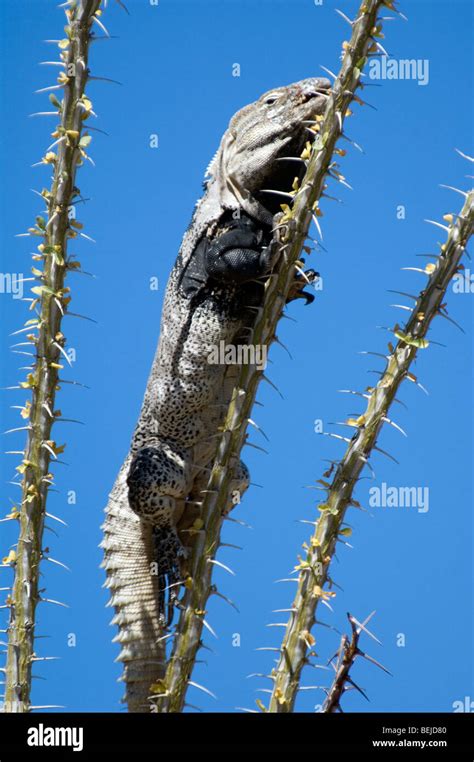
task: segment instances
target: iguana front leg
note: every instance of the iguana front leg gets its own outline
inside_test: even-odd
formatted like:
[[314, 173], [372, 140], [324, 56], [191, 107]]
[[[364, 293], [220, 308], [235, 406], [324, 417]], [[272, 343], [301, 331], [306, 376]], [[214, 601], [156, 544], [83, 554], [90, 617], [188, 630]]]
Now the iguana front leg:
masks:
[[222, 231], [213, 237], [203, 236], [197, 245], [181, 277], [180, 287], [185, 296], [193, 296], [205, 288], [209, 289], [215, 286], [235, 288], [268, 273], [271, 269], [274, 257], [274, 244], [271, 238], [269, 227], [259, 224], [247, 215], [243, 214], [235, 219], [221, 220]]
[[263, 245], [263, 230], [254, 231], [247, 226], [242, 226], [231, 230], [218, 237], [216, 241], [211, 243], [207, 249], [205, 257], [205, 266], [207, 275], [213, 280], [231, 285], [239, 285], [268, 273], [273, 262], [273, 245], [272, 241], [268, 246]]

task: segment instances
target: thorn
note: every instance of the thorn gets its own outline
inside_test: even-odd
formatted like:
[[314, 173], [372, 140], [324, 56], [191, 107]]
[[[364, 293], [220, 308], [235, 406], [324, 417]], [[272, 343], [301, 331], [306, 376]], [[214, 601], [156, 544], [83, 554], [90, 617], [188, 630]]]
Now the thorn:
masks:
[[248, 440], [244, 442], [244, 446], [248, 446], [258, 450], [268, 455], [270, 454], [269, 451], [264, 448], [253, 443]]
[[367, 654], [359, 649], [357, 649], [357, 654], [361, 656], [378, 667], [391, 676], [393, 676], [391, 672], [387, 669], [379, 662], [372, 657]]
[[388, 423], [393, 426], [393, 427], [399, 431], [406, 437], [408, 436], [406, 433], [400, 426], [390, 419], [386, 417], [383, 417], [382, 420]]
[[216, 633], [209, 623], [204, 619], [202, 621], [203, 624], [210, 633], [217, 639], [218, 639], [218, 637]]
[[276, 391], [282, 399], [284, 399], [283, 395], [281, 393], [274, 383], [263, 373], [262, 374], [261, 378], [271, 385]]
[[414, 308], [411, 308], [405, 305], [395, 304], [390, 304], [389, 307], [399, 308], [403, 310], [408, 311], [411, 313], [413, 312]]
[[[87, 316], [82, 315], [80, 314], [67, 311], [64, 316], [69, 316], [76, 317], [78, 318], [87, 320], [96, 324], [98, 324], [98, 321]], [[62, 312], [62, 308], [61, 306], [61, 310]]]
[[[364, 351], [358, 351], [357, 354], [363, 355], [367, 355], [376, 356], [386, 360], [391, 356], [389, 355], [377, 352], [362, 350]], [[361, 395], [369, 399], [370, 395], [363, 394]], [[353, 393], [357, 394], [357, 391]]]
[[254, 649], [256, 650], [254, 651], [265, 651], [280, 652], [280, 649], [279, 649], [275, 647], [259, 647]]
[[328, 436], [336, 439], [341, 440], [347, 443], [351, 443], [351, 439], [331, 432], [321, 432], [322, 435]]
[[[366, 399], [370, 399], [370, 395], [365, 393], [362, 393], [357, 391], [345, 389], [340, 389], [336, 391], [339, 393], [348, 393], [362, 397]], [[360, 352], [360, 354], [364, 354], [363, 352]], [[384, 357], [386, 356], [382, 355], [380, 355]], [[366, 354], [369, 354], [368, 351]]]
[[255, 677], [267, 679], [274, 681], [277, 678], [273, 675], [267, 675], [263, 673], [252, 673], [248, 675], [247, 674], [246, 679], [254, 678]]
[[56, 560], [50, 557], [44, 556], [42, 556], [42, 560], [46, 560], [52, 562], [50, 563], [56, 564], [60, 566], [69, 571], [71, 571], [71, 570], [68, 566], [63, 563]]
[[106, 136], [110, 136], [109, 133], [99, 128], [88, 125], [87, 128], [87, 130], [97, 132], [102, 134]]
[[63, 524], [66, 528], [67, 526], [66, 522], [61, 519], [58, 519], [58, 517], [53, 515], [52, 513], [45, 513], [45, 516], [47, 516], [49, 520], [50, 519], [54, 519], [55, 522], [56, 520], [59, 524]]
[[82, 387], [88, 389], [92, 388], [88, 386], [80, 382], [79, 382], [72, 380], [67, 380], [60, 378], [58, 378], [58, 384], [69, 384]]
[[[417, 302], [419, 297], [408, 293], [394, 290], [390, 289], [387, 289], [387, 292], [405, 296], [412, 299], [416, 302]], [[390, 330], [392, 329], [387, 329]]]
[[56, 111], [52, 111], [54, 112], [36, 112], [28, 115], [29, 117], [44, 116], [53, 116], [58, 117], [58, 112]]
[[373, 449], [383, 454], [394, 462], [399, 465], [399, 461], [396, 460], [395, 457], [394, 457], [384, 450], [375, 445], [373, 445]]
[[345, 20], [351, 27], [352, 29], [353, 23], [342, 11], [341, 11], [337, 9], [335, 9], [335, 12]]
[[448, 189], [458, 193], [464, 197], [464, 198], [468, 198], [468, 193], [465, 192], [452, 186], [440, 184], [439, 188], [440, 187], [446, 189]]
[[437, 227], [443, 230], [449, 234], [451, 228], [435, 221], [427, 219], [424, 220], [424, 221]]
[[388, 58], [389, 58], [389, 55], [381, 44], [377, 41], [375, 41], [376, 46], [378, 50], [382, 53], [382, 55]]
[[428, 390], [413, 377], [409, 376], [411, 375], [406, 375], [405, 377], [412, 382], [417, 386], [428, 396], [429, 396], [429, 394]]
[[376, 638], [376, 636], [371, 633], [365, 626], [370, 620], [376, 612], [374, 610], [364, 621], [363, 623], [360, 623], [352, 614], [348, 613], [347, 615], [349, 620], [351, 624], [355, 626], [357, 634], [359, 634], [362, 630], [380, 645], [382, 645], [381, 641]]
[[230, 599], [225, 596], [219, 591], [214, 587], [211, 592], [219, 597], [225, 601], [230, 605], [239, 613], [240, 613], [238, 608], [234, 602]]
[[366, 464], [371, 473], [374, 480], [376, 479], [376, 475], [374, 470], [372, 466], [367, 457], [361, 454], [358, 455], [359, 459]]
[[331, 71], [325, 67], [321, 65], [320, 64], [320, 68], [328, 74], [335, 80], [337, 79], [337, 76]]
[[[331, 171], [328, 171], [328, 174], [334, 179], [342, 184], [350, 190], [353, 190], [353, 187], [344, 179], [342, 177], [339, 173], [335, 173]], [[336, 113], [341, 121], [340, 113], [336, 112]], [[342, 126], [341, 129], [342, 131]]]
[[294, 359], [286, 345], [282, 343], [276, 335], [274, 337], [274, 341], [282, 347], [283, 347], [288, 354], [291, 360], [292, 359], [293, 360]]
[[209, 558], [208, 562], [218, 566], [223, 569], [225, 570], [233, 576], [236, 576], [234, 571], [224, 564], [219, 561], [218, 560]]
[[369, 699], [365, 692], [348, 676], [346, 676], [345, 681], [351, 685], [368, 701], [369, 701]]
[[[306, 167], [307, 163], [304, 159], [300, 158], [302, 157], [283, 156], [276, 159], [276, 161], [289, 161], [298, 162], [304, 164]], [[311, 124], [314, 124], [316, 122], [312, 121], [311, 120]], [[308, 122], [302, 121], [303, 125], [304, 124]]]
[[342, 133], [340, 136], [341, 137], [348, 141], [350, 143], [358, 150], [363, 154], [365, 154], [365, 152], [360, 145]]
[[258, 430], [264, 437], [269, 443], [270, 441], [268, 437], [263, 430], [256, 422], [249, 418], [247, 418], [247, 422]]
[[294, 198], [293, 194], [286, 192], [276, 190], [268, 189], [262, 189], [258, 192], [260, 193], [264, 193], [271, 194], [286, 198], [293, 202]]
[[55, 656], [46, 656], [44, 657], [32, 656], [30, 660], [33, 662], [44, 661], [54, 660], [58, 660], [62, 658], [63, 657]]
[[114, 79], [106, 77], [98, 76], [89, 76], [88, 79], [90, 81], [103, 81], [116, 84], [121, 86], [124, 84], [123, 83]]
[[208, 689], [201, 685], [193, 681], [189, 680], [188, 685], [196, 688], [202, 691], [217, 700], [217, 696]]
[[464, 330], [461, 325], [460, 325], [453, 319], [439, 309], [437, 314], [453, 324], [454, 325], [464, 334], [466, 333]]
[[57, 605], [62, 607], [69, 608], [71, 608], [66, 604], [53, 599], [51, 599], [39, 597], [38, 601], [41, 602], [45, 602]]
[[[106, 36], [107, 38], [111, 38], [110, 34], [103, 23], [94, 15], [92, 15], [92, 21], [93, 21], [99, 26]], [[96, 38], [94, 37], [94, 39], [98, 39]]]
[[249, 524], [242, 520], [238, 519], [228, 516], [226, 516], [224, 520], [229, 521], [233, 523], [236, 523], [244, 527], [249, 529], [253, 529], [253, 527]]
[[68, 363], [71, 368], [73, 366], [69, 357], [62, 346], [57, 342], [53, 340], [51, 343], [62, 353]]
[[474, 157], [468, 156], [470, 155], [465, 154], [458, 149], [455, 149], [456, 152], [463, 158], [471, 162], [474, 162]]

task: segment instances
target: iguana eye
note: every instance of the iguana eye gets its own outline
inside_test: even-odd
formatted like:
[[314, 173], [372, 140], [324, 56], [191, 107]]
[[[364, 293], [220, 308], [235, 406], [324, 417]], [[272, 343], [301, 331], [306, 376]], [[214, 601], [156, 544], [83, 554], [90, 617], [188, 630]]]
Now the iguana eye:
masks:
[[266, 99], [265, 103], [266, 105], [270, 105], [274, 103], [277, 99], [277, 96], [270, 96], [270, 97]]

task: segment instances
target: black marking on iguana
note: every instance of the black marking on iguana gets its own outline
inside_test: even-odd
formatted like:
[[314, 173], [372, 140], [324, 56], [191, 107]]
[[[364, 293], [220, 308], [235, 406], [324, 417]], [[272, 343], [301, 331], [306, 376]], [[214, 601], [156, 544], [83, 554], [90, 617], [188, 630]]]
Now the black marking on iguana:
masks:
[[[160, 627], [170, 623], [186, 551], [179, 536], [179, 528], [205, 488], [216, 447], [215, 436], [231, 397], [238, 367], [209, 364], [209, 353], [214, 346], [236, 344], [255, 317], [250, 307], [260, 304], [264, 278], [271, 270], [276, 254], [272, 235], [273, 217], [280, 209], [282, 198], [263, 190], [289, 191], [295, 176], [301, 177], [305, 166], [283, 158], [299, 156], [308, 138], [306, 121], [323, 112], [330, 83], [327, 79], [313, 78], [270, 91], [235, 114], [208, 169], [204, 195], [198, 203], [167, 285], [162, 314], [160, 339], [128, 457], [112, 493], [104, 543], [111, 590], [126, 591], [126, 582], [120, 576], [120, 556], [122, 540], [114, 545], [114, 526], [130, 507], [139, 518], [144, 530], [151, 527], [153, 559], [157, 562], [158, 590], [157, 611], [148, 616], [158, 617]], [[140, 650], [133, 628], [140, 631], [141, 623], [136, 621], [136, 605], [132, 616], [125, 613], [128, 597], [119, 591], [113, 597], [119, 623], [126, 623], [119, 640], [133, 645], [125, 649], [127, 662]], [[243, 492], [249, 484], [249, 474], [243, 462], [234, 465], [232, 490]], [[304, 279], [297, 277], [290, 297], [312, 298], [303, 291]], [[168, 613], [166, 617], [164, 588], [168, 588]]]

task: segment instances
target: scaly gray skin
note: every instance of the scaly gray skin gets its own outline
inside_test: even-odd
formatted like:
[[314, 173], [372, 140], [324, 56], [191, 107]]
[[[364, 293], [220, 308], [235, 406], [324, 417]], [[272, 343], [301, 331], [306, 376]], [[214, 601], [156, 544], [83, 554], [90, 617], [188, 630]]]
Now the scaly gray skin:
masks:
[[[171, 621], [186, 552], [179, 533], [197, 515], [196, 502], [205, 488], [216, 445], [216, 433], [227, 408], [239, 367], [208, 363], [209, 354], [213, 346], [245, 343], [242, 333], [252, 324], [252, 309], [262, 298], [262, 278], [273, 265], [272, 223], [284, 197], [262, 192], [267, 189], [289, 191], [293, 177], [300, 175], [301, 165], [287, 158], [299, 156], [308, 137], [304, 122], [323, 112], [330, 82], [321, 78], [309, 79], [265, 93], [258, 101], [241, 109], [233, 118], [208, 169], [204, 195], [196, 208], [167, 285], [162, 315], [160, 338], [131, 447], [110, 496], [104, 528], [104, 565], [116, 615], [112, 621], [120, 627], [116, 640], [123, 645], [118, 660], [125, 663], [126, 698], [130, 711], [147, 711], [151, 684], [163, 675], [164, 645], [161, 639]], [[233, 488], [241, 494], [248, 486], [249, 476], [243, 462], [235, 465]], [[168, 597], [168, 617], [165, 613], [165, 589]], [[296, 286], [295, 295], [300, 295], [301, 282]]]

